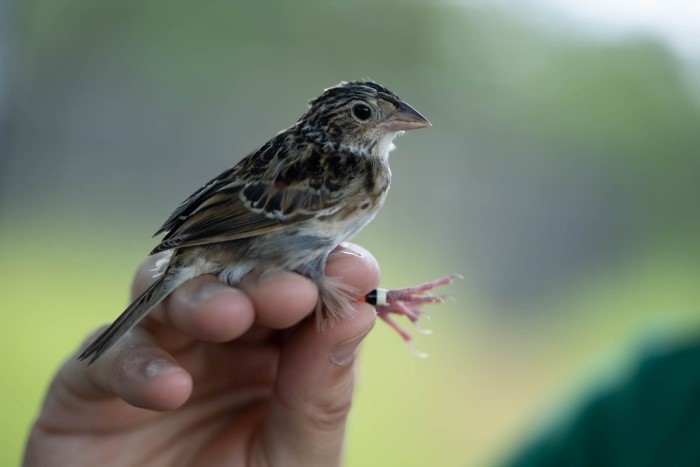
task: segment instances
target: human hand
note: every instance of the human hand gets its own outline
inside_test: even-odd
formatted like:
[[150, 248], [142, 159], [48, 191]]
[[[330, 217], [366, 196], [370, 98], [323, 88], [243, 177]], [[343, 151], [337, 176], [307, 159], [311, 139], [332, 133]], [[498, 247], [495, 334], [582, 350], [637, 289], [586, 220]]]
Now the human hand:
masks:
[[[354, 350], [375, 323], [375, 309], [364, 303], [355, 303], [356, 317], [340, 321], [323, 332], [317, 332], [313, 318], [305, 320], [317, 299], [317, 289], [311, 280], [291, 272], [278, 272], [259, 276], [247, 275], [237, 289], [227, 286], [213, 276], [202, 276], [185, 283], [91, 367], [71, 356], [57, 374], [50, 387], [41, 412], [31, 432], [25, 455], [25, 465], [139, 465], [327, 466], [340, 464], [346, 419], [352, 400]], [[369, 252], [355, 245], [345, 244], [328, 257], [327, 275], [340, 278], [361, 296], [375, 288], [379, 281], [378, 265]], [[131, 295], [136, 296], [150, 285], [157, 256], [150, 258], [139, 268]]]

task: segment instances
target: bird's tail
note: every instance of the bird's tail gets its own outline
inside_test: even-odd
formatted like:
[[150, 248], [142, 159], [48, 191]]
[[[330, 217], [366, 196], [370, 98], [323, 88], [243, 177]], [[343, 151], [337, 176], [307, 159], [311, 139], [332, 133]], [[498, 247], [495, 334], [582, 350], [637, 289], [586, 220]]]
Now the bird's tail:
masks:
[[144, 292], [97, 338], [81, 353], [78, 359], [83, 360], [89, 359], [89, 364], [91, 364], [96, 360], [108, 349], [141, 320], [145, 317], [148, 312], [165, 298], [180, 283], [175, 283], [164, 273]]
[[319, 290], [319, 299], [315, 310], [317, 329], [321, 330], [333, 325], [338, 319], [352, 317], [355, 313], [355, 309], [353, 305], [359, 295], [356, 289], [344, 283], [338, 278], [322, 275], [315, 280]]

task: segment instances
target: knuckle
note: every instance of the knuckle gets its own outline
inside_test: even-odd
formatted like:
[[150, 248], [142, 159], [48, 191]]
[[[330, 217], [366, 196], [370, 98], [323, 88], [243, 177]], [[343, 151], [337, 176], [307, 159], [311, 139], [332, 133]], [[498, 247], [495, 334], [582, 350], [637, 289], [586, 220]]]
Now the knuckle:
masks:
[[310, 426], [320, 431], [328, 431], [336, 428], [345, 423], [352, 406], [352, 400], [349, 398], [342, 398], [338, 399], [329, 399], [318, 403], [311, 406], [307, 414], [307, 418]]

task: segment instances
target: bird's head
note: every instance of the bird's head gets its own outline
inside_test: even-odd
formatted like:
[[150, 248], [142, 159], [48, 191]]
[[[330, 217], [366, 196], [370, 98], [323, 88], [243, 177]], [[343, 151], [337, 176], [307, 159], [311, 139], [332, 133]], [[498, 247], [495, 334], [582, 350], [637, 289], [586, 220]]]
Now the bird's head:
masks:
[[305, 132], [321, 143], [348, 149], [355, 152], [368, 154], [372, 153], [385, 157], [391, 148], [393, 139], [403, 131], [427, 127], [431, 125], [427, 119], [385, 87], [370, 81], [343, 82], [327, 89], [318, 97], [309, 102], [309, 109], [298, 122], [299, 127]]

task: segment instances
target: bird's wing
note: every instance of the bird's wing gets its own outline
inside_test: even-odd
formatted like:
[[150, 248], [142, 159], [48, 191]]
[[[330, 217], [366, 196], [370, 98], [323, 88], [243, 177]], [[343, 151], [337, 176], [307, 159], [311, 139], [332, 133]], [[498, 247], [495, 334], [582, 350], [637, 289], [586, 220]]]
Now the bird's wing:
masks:
[[314, 217], [329, 215], [340, 209], [340, 201], [347, 197], [348, 184], [342, 182], [334, 171], [325, 170], [323, 161], [332, 155], [324, 154], [316, 145], [309, 145], [299, 148], [285, 144], [281, 135], [272, 140], [255, 153], [244, 159], [233, 168], [225, 171], [191, 196], [175, 210], [159, 231], [168, 233], [151, 253], [182, 247], [234, 240], [261, 235], [279, 230]]
[[237, 167], [233, 167], [223, 172], [202, 187], [191, 195], [177, 207], [160, 228], [153, 235], [154, 237], [162, 233], [168, 232], [176, 228], [199, 207], [202, 202], [209, 196], [217, 192], [223, 186], [227, 184], [230, 177], [234, 175]]

